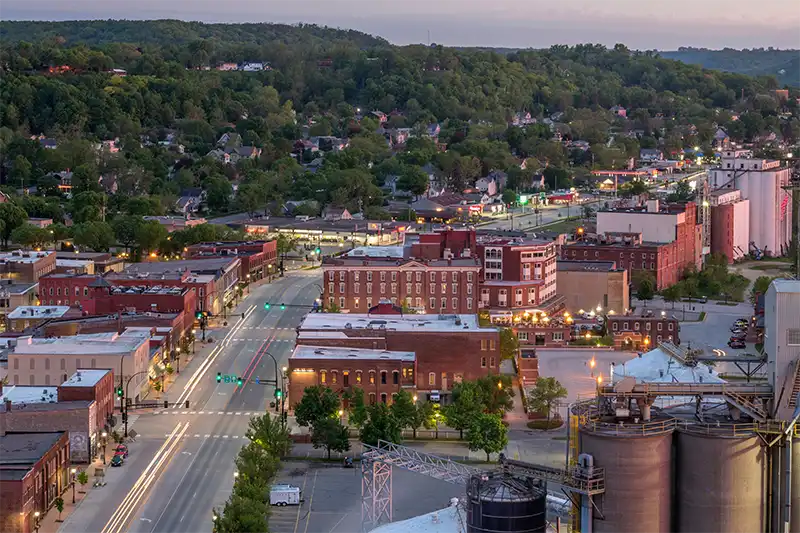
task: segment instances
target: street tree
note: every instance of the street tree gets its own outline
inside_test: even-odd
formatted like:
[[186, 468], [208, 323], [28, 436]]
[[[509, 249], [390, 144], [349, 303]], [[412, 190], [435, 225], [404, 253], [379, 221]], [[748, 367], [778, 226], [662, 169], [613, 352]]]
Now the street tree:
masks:
[[500, 328], [499, 333], [499, 345], [501, 357], [502, 360], [511, 360], [515, 359], [519, 351], [519, 341], [516, 334], [512, 328]]
[[380, 440], [396, 443], [402, 443], [402, 429], [399, 424], [392, 415], [387, 405], [382, 403], [371, 405], [367, 408], [369, 419], [362, 428], [360, 432], [361, 441], [370, 445], [376, 446]]
[[54, 501], [54, 506], [58, 512], [58, 517], [57, 521], [61, 522], [61, 515], [64, 509], [64, 505], [65, 503], [62, 497], [58, 496]]
[[483, 392], [475, 381], [463, 381], [454, 385], [452, 393], [453, 402], [443, 409], [444, 418], [448, 426], [458, 430], [460, 435], [460, 439], [463, 439], [463, 431], [468, 429], [474, 419], [483, 411], [484, 407], [482, 400]]
[[327, 455], [327, 459], [330, 459], [331, 451], [344, 452], [350, 449], [348, 429], [338, 419], [332, 418], [326, 418], [317, 421], [312, 427], [311, 434], [311, 440], [314, 448], [325, 448]]
[[513, 395], [514, 397], [513, 383], [510, 376], [504, 375], [491, 375], [480, 378], [476, 381], [478, 387], [481, 392], [481, 399], [485, 412], [502, 416], [503, 413], [510, 411], [513, 407]]
[[340, 405], [339, 397], [330, 388], [320, 385], [317, 385], [305, 388], [302, 400], [295, 406], [295, 414], [298, 425], [303, 426], [312, 426], [318, 421], [323, 419], [335, 417]]
[[397, 422], [403, 429], [412, 427], [415, 418], [417, 407], [412, 394], [405, 389], [401, 389], [398, 393], [394, 394], [393, 401], [390, 407], [390, 411]]
[[221, 512], [217, 513], [213, 525], [215, 533], [268, 533], [267, 517], [269, 510], [265, 504], [238, 495], [234, 493], [225, 504]]
[[45, 248], [48, 242], [53, 240], [49, 230], [38, 227], [28, 223], [25, 223], [13, 230], [10, 237], [11, 241], [28, 248]]
[[751, 291], [751, 300], [755, 302], [756, 294], [766, 294], [767, 291], [770, 285], [775, 278], [768, 276], [758, 276], [754, 282]]
[[415, 196], [420, 196], [427, 191], [429, 184], [429, 180], [428, 176], [419, 166], [411, 165], [403, 165], [401, 169], [397, 182], [397, 189], [408, 191]]
[[88, 483], [89, 479], [87, 472], [83, 470], [78, 473], [76, 478], [77, 482], [81, 485], [81, 491], [79, 492], [84, 493], [83, 489], [87, 483]]
[[96, 252], [107, 252], [111, 246], [115, 245], [115, 238], [114, 233], [110, 225], [102, 221], [96, 221], [92, 222], [83, 222], [74, 226], [74, 240], [75, 244], [92, 250]]
[[118, 243], [124, 245], [127, 253], [135, 245], [137, 241], [136, 237], [138, 228], [143, 221], [141, 217], [132, 215], [123, 215], [115, 218], [112, 223], [112, 228]]
[[157, 221], [153, 220], [143, 221], [136, 227], [135, 233], [136, 243], [140, 250], [147, 251], [153, 251], [159, 249], [162, 242], [166, 240], [168, 233], [167, 229]]
[[278, 457], [254, 442], [252, 442], [242, 447], [235, 461], [240, 480], [248, 481], [265, 486], [273, 479], [280, 467]]
[[434, 404], [428, 401], [417, 403], [410, 425], [413, 434], [413, 438], [416, 439], [417, 435], [417, 431], [420, 427], [424, 427], [427, 429], [433, 429], [435, 426], [435, 416], [436, 410]]
[[289, 428], [281, 421], [279, 417], [273, 417], [268, 413], [251, 417], [248, 428], [245, 435], [248, 439], [269, 453], [277, 457], [282, 457], [288, 454], [291, 448], [291, 440]]
[[682, 285], [678, 284], [675, 284], [662, 290], [661, 294], [665, 302], [671, 302], [673, 310], [676, 302], [680, 301], [683, 295], [682, 292]]
[[502, 194], [502, 202], [509, 206], [517, 201], [517, 196], [514, 190], [506, 187]]
[[348, 423], [359, 429], [362, 428], [368, 419], [368, 414], [365, 399], [365, 394], [363, 389], [356, 387], [347, 393], [348, 405]]
[[28, 218], [28, 214], [21, 208], [15, 204], [10, 202], [7, 202], [0, 204], [0, 220], [3, 224], [0, 227], [2, 230], [2, 236], [4, 249], [8, 247], [8, 242], [12, 232], [17, 228], [23, 225]]
[[468, 431], [468, 446], [471, 451], [483, 451], [486, 455], [486, 461], [489, 462], [491, 453], [499, 453], [508, 445], [508, 431], [500, 416], [492, 414], [482, 413], [475, 418]]
[[535, 411], [544, 414], [547, 418], [547, 427], [549, 428], [550, 419], [553, 408], [559, 400], [567, 397], [567, 391], [558, 380], [553, 377], [539, 377], [535, 385], [528, 394], [528, 405]]

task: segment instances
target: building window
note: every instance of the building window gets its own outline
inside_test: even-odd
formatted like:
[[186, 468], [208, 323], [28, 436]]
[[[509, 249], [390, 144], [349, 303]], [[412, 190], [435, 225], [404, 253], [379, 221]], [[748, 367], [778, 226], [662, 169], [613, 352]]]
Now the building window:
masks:
[[433, 295], [436, 291], [435, 287], [436, 287], [434, 283], [431, 283], [429, 286], [429, 294]]
[[522, 331], [517, 333], [517, 337], [519, 341], [527, 341], [528, 339], [528, 332], [522, 332]]
[[366, 302], [367, 309], [371, 309], [373, 305], [372, 306], [373, 302], [372, 298], [368, 298], [367, 297]]
[[447, 299], [448, 298], [441, 298], [441, 309], [444, 310], [446, 309]]
[[458, 294], [458, 286], [455, 284], [454, 284], [451, 286], [452, 290], [452, 294]]
[[673, 331], [673, 325], [674, 324], [670, 323], [668, 325], [668, 331]]
[[360, 371], [356, 371], [356, 383], [359, 384], [362, 382], [362, 371], [358, 370]]
[[376, 397], [375, 393], [370, 393], [369, 396], [369, 401], [370, 405], [374, 405], [376, 402]]
[[354, 281], [359, 281], [360, 273], [357, 271], [356, 270], [353, 274]]
[[634, 331], [639, 331], [640, 329], [640, 324], [639, 322], [635, 322], [634, 325]]
[[447, 278], [447, 274], [446, 272], [442, 272], [441, 275], [441, 280], [442, 282], [446, 282]]
[[[60, 361], [60, 369], [62, 370], [66, 370], [66, 361], [63, 357]], [[15, 362], [17, 362], [16, 360]]]
[[442, 283], [441, 286], [441, 294], [446, 294], [447, 292], [446, 283]]
[[422, 292], [421, 289], [421, 283], [416, 283], [415, 286], [415, 292], [416, 294], [420, 294]]
[[372, 281], [372, 273], [371, 271], [367, 271], [367, 281], [370, 282]]
[[385, 294], [386, 290], [386, 283], [380, 283], [380, 292], [381, 294]]
[[[86, 296], [88, 296], [88, 287], [84, 287], [83, 291], [83, 295]], [[202, 296], [202, 292], [203, 292], [201, 288], [201, 298]]]
[[662, 323], [658, 323], [657, 325], [657, 329], [658, 331], [662, 331], [663, 325]]
[[345, 283], [339, 283], [339, 291], [340, 293], [344, 293], [345, 291]]
[[458, 306], [458, 299], [456, 298], [452, 298], [451, 300], [452, 308], [454, 311], [457, 310]]
[[350, 383], [349, 382], [349, 373], [348, 371], [344, 371], [343, 374], [343, 386], [345, 387], [349, 387]]
[[397, 293], [397, 283], [391, 283], [391, 294], [393, 294], [393, 295]]
[[490, 357], [490, 362], [489, 364], [490, 368], [494, 368], [495, 366], [495, 359], [494, 357]]
[[413, 294], [412, 293], [412, 285], [409, 283], [406, 284], [406, 289], [405, 291], [407, 295]]
[[45, 358], [45, 370], [50, 370], [50, 361], [48, 357], [46, 360]]
[[355, 284], [353, 287], [354, 290], [352, 291], [356, 294], [359, 294], [360, 292], [360, 286], [359, 284]]
[[334, 306], [335, 302], [335, 298], [331, 296], [330, 298], [329, 296], [329, 308], [332, 308]]
[[372, 294], [372, 284], [368, 284], [366, 285], [367, 289], [366, 291], [367, 293], [368, 294]]
[[429, 386], [435, 386], [436, 382], [436, 375], [434, 372], [430, 372], [429, 374], [428, 383]]
[[434, 298], [429, 298], [429, 305], [430, 309], [434, 309], [435, 307], [436, 299]]
[[787, 346], [796, 346], [800, 345], [800, 329], [787, 329], [786, 336], [786, 342]]
[[645, 325], [646, 332], [651, 330], [651, 323], [649, 322], [648, 321]]
[[328, 277], [330, 281], [334, 280], [334, 278], [335, 274], [333, 270], [332, 270], [328, 272]]
[[35, 370], [35, 360], [36, 359], [32, 358], [30, 360], [29, 366], [30, 364], [30, 370]]
[[385, 371], [381, 371], [381, 375], [380, 377], [382, 386], [383, 385], [387, 384], [387, 372]]
[[555, 341], [559, 341], [559, 342], [564, 340], [564, 336], [563, 332], [553, 332], [552, 335], [552, 340]]
[[324, 384], [327, 383], [327, 373], [325, 370], [321, 370], [323, 371], [320, 371], [320, 383]]
[[659, 335], [657, 337], [657, 342], [660, 344], [662, 341], [662, 337], [663, 336]]
[[354, 308], [356, 308], [356, 309], [360, 307], [360, 300], [359, 298], [355, 298], [354, 301]]
[[370, 370], [369, 373], [369, 383], [371, 384], [375, 384], [375, 372], [374, 370]]
[[487, 364], [487, 358], [485, 357], [481, 357], [481, 368], [486, 368]]
[[329, 294], [333, 294], [335, 291], [335, 287], [333, 282], [330, 282], [328, 286], [328, 290]]
[[399, 383], [399, 372], [396, 370], [392, 372], [392, 380], [394, 385], [398, 385]]
[[332, 370], [334, 371], [331, 371], [331, 380], [332, 384], [337, 384], [338, 380], [338, 373], [336, 370]]
[[381, 393], [381, 403], [386, 404], [387, 402], [387, 394], [385, 393]]
[[391, 281], [396, 281], [397, 279], [397, 272], [394, 272], [394, 270], [391, 274]]
[[628, 322], [624, 322], [623, 325], [623, 331], [629, 331], [629, 324]]
[[488, 349], [488, 340], [486, 339], [481, 339], [481, 351], [487, 351]]
[[80, 291], [79, 287], [75, 287], [75, 296], [79, 296], [80, 295]]
[[467, 298], [466, 300], [466, 304], [467, 310], [472, 310], [473, 304], [473, 299], [471, 298]]
[[340, 309], [345, 307], [345, 297], [340, 297], [339, 300], [339, 305]]
[[380, 281], [385, 281], [386, 279], [386, 273], [385, 271], [381, 271], [380, 274]]

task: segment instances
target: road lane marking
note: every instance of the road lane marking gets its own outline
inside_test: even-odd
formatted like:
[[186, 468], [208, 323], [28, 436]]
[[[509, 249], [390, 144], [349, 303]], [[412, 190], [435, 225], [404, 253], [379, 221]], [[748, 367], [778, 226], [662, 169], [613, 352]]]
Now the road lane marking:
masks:
[[315, 488], [317, 479], [318, 471], [315, 471], [314, 481], [313, 482], [311, 491], [311, 495], [309, 499], [309, 504], [304, 531], [304, 533], [308, 533], [308, 528], [312, 512], [312, 507], [314, 495]]

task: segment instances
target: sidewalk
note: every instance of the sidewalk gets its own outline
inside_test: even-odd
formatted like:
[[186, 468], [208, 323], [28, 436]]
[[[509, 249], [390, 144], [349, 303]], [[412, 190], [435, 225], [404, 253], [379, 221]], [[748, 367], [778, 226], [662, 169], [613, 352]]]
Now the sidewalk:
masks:
[[75, 491], [75, 504], [72, 503], [73, 488], [69, 485], [67, 489], [61, 496], [64, 501], [64, 508], [59, 521], [59, 514], [56, 508], [52, 507], [40, 518], [39, 527], [39, 533], [56, 533], [62, 525], [75, 510], [80, 506], [83, 501], [95, 487], [93, 485], [96, 480], [95, 475], [96, 468], [101, 468], [109, 465], [103, 465], [102, 461], [98, 459], [92, 463], [82, 468], [78, 468], [78, 473], [83, 469], [88, 475], [88, 483], [83, 487], [76, 482]]

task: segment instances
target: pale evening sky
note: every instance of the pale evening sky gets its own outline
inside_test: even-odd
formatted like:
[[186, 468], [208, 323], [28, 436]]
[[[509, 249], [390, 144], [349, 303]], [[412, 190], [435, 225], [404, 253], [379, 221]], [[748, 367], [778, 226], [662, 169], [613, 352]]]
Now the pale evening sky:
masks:
[[800, 5], [797, 0], [561, 0], [165, 0], [0, 0], [0, 20], [59, 20], [119, 18], [136, 19], [171, 18], [209, 22], [303, 22], [355, 29], [381, 36], [396, 44], [426, 43], [430, 30], [431, 40], [445, 45], [531, 47], [591, 42], [611, 45], [620, 42], [637, 49], [674, 49], [680, 46], [751, 48], [757, 47], [800, 48]]

